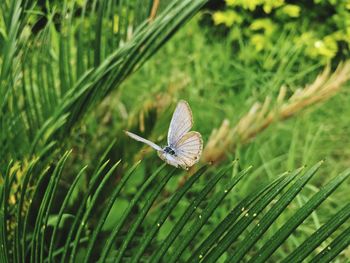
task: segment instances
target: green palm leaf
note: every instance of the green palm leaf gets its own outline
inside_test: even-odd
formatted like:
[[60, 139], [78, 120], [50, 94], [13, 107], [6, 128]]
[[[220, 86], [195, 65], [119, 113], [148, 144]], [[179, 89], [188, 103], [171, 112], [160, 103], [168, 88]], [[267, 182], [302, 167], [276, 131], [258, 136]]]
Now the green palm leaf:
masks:
[[[0, 62], [1, 69], [0, 82], [2, 86], [0, 96], [2, 112], [1, 117], [1, 129], [6, 131], [0, 139], [4, 146], [1, 150], [2, 156], [22, 156], [26, 154], [36, 154], [54, 140], [62, 140], [91, 108], [113, 90], [119, 87], [126, 78], [138, 69], [187, 21], [205, 4], [208, 0], [164, 1], [155, 19], [149, 19], [153, 1], [137, 5], [139, 1], [112, 1], [108, 0], [86, 1], [81, 5], [76, 1], [66, 1], [57, 11], [54, 5], [44, 7], [47, 13], [43, 16], [47, 22], [39, 32], [33, 35], [24, 33], [30, 29], [30, 23], [24, 26], [27, 20], [33, 19], [33, 14], [40, 13], [37, 6], [28, 6], [20, 0], [15, 0], [9, 8], [6, 2], [1, 3], [0, 16], [8, 22], [5, 28], [6, 38], [1, 52], [5, 55]], [[14, 61], [21, 60], [21, 67], [14, 67]], [[57, 15], [61, 17], [58, 26], [55, 19]], [[16, 139], [8, 140], [10, 134]], [[77, 16], [75, 10], [81, 13]], [[25, 100], [18, 100], [19, 96]]]
[[[51, 206], [56, 198], [57, 188], [65, 171], [64, 166], [70, 153], [66, 153], [51, 170], [42, 167], [37, 186], [30, 195], [21, 193], [27, 189], [28, 183], [23, 183], [20, 192], [24, 197], [20, 206], [25, 219], [15, 221], [19, 230], [14, 237], [9, 231], [2, 234], [1, 241], [4, 248], [2, 255], [3, 262], [20, 262], [26, 259], [37, 262], [52, 261], [75, 261], [81, 259], [77, 252], [84, 250], [84, 262], [96, 261], [105, 262], [112, 258], [117, 261], [123, 261], [132, 254], [131, 261], [136, 262], [141, 259], [153, 262], [161, 262], [165, 257], [171, 261], [199, 261], [210, 262], [219, 258], [224, 254], [228, 255], [227, 261], [239, 261], [247, 257], [252, 261], [263, 261], [282, 246], [285, 239], [292, 235], [294, 229], [302, 225], [304, 221], [350, 175], [350, 169], [335, 177], [298, 210], [287, 212], [292, 214], [289, 220], [269, 239], [263, 234], [275, 224], [278, 217], [285, 212], [288, 206], [316, 173], [322, 162], [302, 173], [303, 168], [282, 175], [259, 192], [248, 196], [237, 204], [231, 204], [234, 208], [223, 220], [212, 227], [207, 237], [201, 234], [201, 229], [209, 224], [214, 212], [223, 204], [226, 196], [238, 186], [240, 181], [244, 181], [249, 169], [236, 173], [234, 168], [232, 178], [224, 191], [217, 191], [217, 186], [228, 174], [232, 169], [232, 165], [219, 172], [202, 168], [188, 180], [162, 207], [157, 220], [152, 223], [152, 228], [144, 233], [140, 232], [150, 215], [150, 209], [158, 199], [162, 199], [162, 192], [167, 183], [174, 175], [175, 169], [169, 170], [163, 165], [140, 185], [139, 189], [113, 230], [106, 232], [102, 228], [113, 205], [118, 199], [126, 182], [133, 177], [139, 166], [131, 167], [112, 192], [111, 198], [103, 207], [103, 213], [99, 214], [97, 220], [93, 220], [92, 216], [97, 210], [101, 194], [105, 192], [118, 164], [113, 165], [107, 169], [107, 163], [101, 158], [99, 168], [92, 172], [88, 188], [81, 198], [80, 204], [76, 211], [69, 212], [69, 201], [78, 182], [84, 173], [84, 167], [71, 184], [61, 205], [52, 230], [48, 222], [50, 216], [54, 216]], [[336, 257], [350, 242], [345, 234], [336, 231], [345, 226], [350, 214], [348, 203], [342, 209], [304, 241], [300, 246], [285, 259], [286, 262], [292, 261], [301, 262], [307, 257], [314, 254], [315, 249], [331, 235], [335, 238], [328, 248], [314, 258], [324, 260]], [[194, 197], [191, 202], [185, 197], [200, 178], [211, 174], [212, 178]], [[163, 241], [159, 243], [155, 239], [164, 222], [171, 219], [177, 222]], [[9, 201], [10, 193], [2, 188], [2, 217], [11, 218], [12, 210]], [[71, 221], [68, 236], [63, 236], [59, 233], [65, 230], [60, 227], [63, 216], [68, 213], [71, 215], [66, 219]], [[173, 213], [181, 200], [188, 201], [188, 206], [179, 214]], [[31, 176], [41, 169], [34, 160], [27, 171]], [[265, 245], [256, 252], [255, 245], [265, 241]], [[204, 204], [204, 210], [197, 215], [193, 214]], [[8, 190], [15, 180], [11, 180], [6, 183]], [[28, 209], [24, 209], [24, 204], [32, 201]], [[28, 221], [29, 215], [36, 220]], [[41, 194], [38, 189], [44, 190]]]

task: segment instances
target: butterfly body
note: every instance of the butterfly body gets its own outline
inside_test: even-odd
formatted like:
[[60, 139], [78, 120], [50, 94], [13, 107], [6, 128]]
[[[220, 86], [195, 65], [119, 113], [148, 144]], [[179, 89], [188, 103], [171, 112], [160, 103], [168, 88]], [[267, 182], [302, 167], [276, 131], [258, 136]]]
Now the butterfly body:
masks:
[[165, 146], [163, 150], [164, 152], [165, 153], [172, 155], [175, 155], [176, 156], [175, 150], [170, 147], [171, 146], [166, 146], [166, 148]]
[[136, 140], [146, 144], [157, 150], [158, 156], [170, 165], [187, 169], [199, 161], [203, 146], [202, 138], [200, 133], [190, 130], [193, 124], [192, 113], [188, 103], [182, 99], [178, 104], [173, 114], [168, 133], [168, 146], [162, 148], [156, 144], [133, 133], [126, 131], [127, 135]]

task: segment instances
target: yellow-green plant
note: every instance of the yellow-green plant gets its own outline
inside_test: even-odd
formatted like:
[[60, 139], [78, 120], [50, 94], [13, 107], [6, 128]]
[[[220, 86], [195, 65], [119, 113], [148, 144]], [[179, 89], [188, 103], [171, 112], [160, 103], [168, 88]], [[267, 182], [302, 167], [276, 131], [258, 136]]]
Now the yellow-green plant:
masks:
[[239, 41], [246, 40], [252, 51], [256, 55], [262, 52], [269, 52], [273, 47], [283, 31], [287, 31], [290, 36], [290, 41], [301, 49], [305, 55], [312, 59], [326, 63], [338, 55], [343, 57], [349, 55], [350, 39], [350, 6], [348, 1], [335, 0], [333, 1], [320, 0], [312, 1], [300, 1], [291, 3], [285, 0], [272, 1], [268, 0], [225, 0], [226, 6], [224, 10], [214, 11], [212, 17], [215, 25], [224, 25], [229, 31], [229, 35], [232, 41]]

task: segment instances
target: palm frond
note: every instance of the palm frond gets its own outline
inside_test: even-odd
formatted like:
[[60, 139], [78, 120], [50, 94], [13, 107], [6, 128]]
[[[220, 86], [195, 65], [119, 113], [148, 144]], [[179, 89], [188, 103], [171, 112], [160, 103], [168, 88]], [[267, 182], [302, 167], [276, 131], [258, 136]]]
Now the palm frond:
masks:
[[[105, 262], [112, 258], [118, 262], [128, 259], [135, 263], [141, 259], [153, 262], [161, 262], [165, 257], [172, 262], [181, 261], [191, 262], [196, 261], [213, 262], [225, 254], [228, 261], [239, 262], [244, 259], [253, 262], [263, 262], [284, 245], [284, 241], [294, 233], [320, 204], [328, 198], [350, 175], [349, 169], [334, 178], [314, 195], [301, 208], [292, 210], [289, 206], [320, 168], [322, 161], [304, 172], [305, 168], [282, 174], [274, 181], [259, 191], [249, 195], [233, 206], [231, 212], [219, 221], [212, 221], [213, 214], [223, 203], [227, 196], [238, 187], [240, 181], [244, 181], [249, 169], [244, 169], [237, 173], [237, 164], [231, 165], [219, 171], [211, 171], [205, 166], [196, 173], [161, 206], [154, 205], [164, 199], [162, 193], [168, 182], [174, 176], [176, 169], [169, 170], [163, 165], [143, 182], [120, 219], [116, 223], [114, 229], [107, 231], [102, 229], [112, 208], [122, 194], [124, 186], [139, 168], [138, 162], [125, 174], [110, 193], [110, 197], [103, 202], [102, 193], [106, 193], [119, 162], [107, 168], [108, 163], [101, 158], [99, 168], [92, 171], [87, 189], [83, 194], [77, 208], [72, 210], [68, 205], [78, 182], [87, 173], [84, 166], [69, 187], [62, 202], [57, 202], [58, 189], [65, 171], [64, 166], [69, 156], [69, 151], [55, 164], [50, 167], [41, 167], [35, 160], [30, 162], [23, 178], [33, 178], [33, 175], [39, 173], [34, 189], [28, 192], [31, 180], [19, 180], [19, 169], [15, 169], [13, 162], [9, 167], [9, 174], [1, 192], [1, 216], [7, 219], [7, 224], [1, 226], [3, 230], [1, 240], [4, 262], [19, 262], [27, 260], [39, 262], [62, 260], [90, 262], [94, 261]], [[346, 204], [323, 225], [303, 241], [285, 260], [300, 262], [311, 255], [323, 260], [333, 258], [339, 254], [350, 242], [349, 238], [338, 230], [347, 226], [346, 222], [350, 215], [349, 204]], [[189, 193], [198, 180], [205, 176], [211, 177], [207, 184], [189, 200]], [[287, 213], [290, 218], [272, 236], [266, 235], [281, 215]], [[158, 234], [167, 220], [176, 221], [164, 240], [159, 241]], [[317, 248], [331, 236], [333, 240], [330, 245], [331, 249], [316, 253]], [[179, 214], [174, 212], [180, 202], [186, 201], [188, 207]], [[226, 177], [233, 171], [228, 184], [219, 190], [218, 185]], [[211, 226], [208, 236], [203, 236], [202, 229]], [[20, 195], [20, 202], [14, 203], [10, 200]], [[58, 211], [52, 207], [52, 203], [60, 203]], [[151, 214], [158, 210], [159, 214], [155, 221]], [[145, 232], [141, 231], [149, 223], [151, 227]], [[64, 218], [70, 221], [68, 225], [62, 224]], [[68, 231], [68, 236], [61, 235], [61, 231]], [[16, 192], [11, 191], [20, 182]], [[102, 204], [103, 212], [97, 212]], [[80, 251], [85, 251], [82, 258]], [[151, 223], [148, 218], [153, 218]]]
[[[46, 14], [42, 14], [36, 6], [29, 6], [17, 0], [8, 7], [6, 2], [2, 2], [1, 15], [6, 22], [6, 37], [2, 52], [5, 56], [1, 60], [1, 74], [0, 79], [1, 87], [1, 129], [5, 131], [0, 139], [4, 146], [1, 150], [2, 156], [20, 156], [39, 153], [47, 144], [64, 138], [91, 108], [119, 86], [127, 77], [138, 69], [187, 21], [205, 4], [208, 0], [184, 1], [165, 1], [158, 7], [157, 16], [154, 17], [153, 1], [149, 1], [145, 4], [138, 1], [112, 1], [108, 0], [86, 1], [81, 5], [76, 1], [65, 1], [60, 10], [48, 4], [45, 8]], [[25, 21], [22, 16], [29, 16], [33, 21], [38, 13], [40, 18], [45, 18], [46, 23], [40, 31], [33, 34], [28, 33], [34, 26], [29, 24], [23, 25]], [[21, 61], [20, 68], [13, 61]], [[17, 137], [9, 141], [9, 134]], [[15, 151], [19, 147], [23, 152]]]

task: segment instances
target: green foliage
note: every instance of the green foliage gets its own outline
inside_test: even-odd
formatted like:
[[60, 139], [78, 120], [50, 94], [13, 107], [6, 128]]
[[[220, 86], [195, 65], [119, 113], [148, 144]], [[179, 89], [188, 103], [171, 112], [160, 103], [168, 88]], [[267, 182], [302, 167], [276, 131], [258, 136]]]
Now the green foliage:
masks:
[[[118, 182], [115, 189], [103, 197], [108, 188], [108, 182], [112, 182], [113, 172], [121, 163], [117, 163], [108, 168], [102, 158], [101, 165], [90, 177], [88, 190], [81, 196], [78, 207], [73, 211], [69, 208], [68, 202], [81, 177], [85, 172], [83, 168], [68, 188], [63, 202], [58, 201], [57, 188], [62, 179], [68, 157], [72, 153], [66, 153], [57, 163], [54, 169], [44, 169], [38, 179], [41, 193], [35, 190], [28, 193], [24, 180], [18, 189], [26, 198], [15, 206], [11, 201], [11, 195], [3, 190], [1, 194], [3, 217], [8, 218], [12, 231], [3, 231], [1, 238], [3, 262], [21, 262], [29, 257], [31, 262], [59, 261], [104, 262], [112, 258], [118, 262], [128, 259], [137, 263], [140, 259], [158, 262], [165, 258], [173, 262], [180, 260], [190, 262], [196, 261], [211, 262], [224, 256], [229, 262], [238, 262], [243, 258], [258, 262], [264, 262], [277, 249], [283, 246], [285, 240], [301, 227], [306, 219], [350, 176], [350, 170], [345, 171], [331, 180], [296, 211], [287, 211], [287, 206], [291, 204], [321, 166], [321, 162], [303, 172], [304, 168], [283, 174], [271, 183], [255, 193], [247, 195], [242, 201], [230, 204], [231, 211], [221, 217], [219, 222], [213, 225], [204, 236], [201, 230], [210, 223], [210, 218], [228, 196], [245, 181], [250, 169], [241, 169], [235, 164], [218, 171], [204, 167], [195, 174], [166, 202], [160, 205], [159, 201], [163, 199], [162, 194], [167, 183], [174, 174], [175, 169], [166, 169], [164, 164], [142, 183], [139, 190], [123, 213], [122, 218], [116, 219], [113, 231], [105, 231], [103, 227], [112, 207], [121, 195], [126, 182], [133, 177], [138, 165], [133, 166]], [[350, 215], [347, 204], [327, 222], [314, 232], [289, 258], [297, 257], [299, 262], [313, 255], [322, 260], [326, 258], [333, 258], [342, 251], [335, 246], [329, 253], [317, 252], [316, 248], [332, 234], [340, 232]], [[164, 240], [158, 242], [156, 237], [166, 221], [175, 221], [171, 231]], [[284, 212], [291, 218], [269, 237], [269, 231]], [[190, 193], [192, 186], [198, 184], [201, 177], [210, 177], [205, 187], [191, 197]], [[34, 172], [40, 172], [40, 165], [34, 161], [28, 163], [31, 168], [24, 172], [25, 178], [32, 177]], [[19, 171], [13, 171], [8, 174], [5, 184], [11, 186], [15, 182], [14, 178]], [[189, 200], [185, 209], [177, 215], [174, 212], [180, 201]], [[222, 184], [226, 178], [230, 179], [224, 190], [216, 190], [218, 184]], [[57, 215], [53, 210], [51, 205], [55, 202], [61, 204]], [[64, 218], [70, 222], [62, 227], [61, 222]], [[31, 220], [35, 221], [34, 228], [28, 228]], [[23, 202], [29, 202], [29, 206], [22, 206]], [[159, 217], [155, 218], [153, 214], [159, 212]], [[341, 246], [349, 243], [348, 238]], [[50, 221], [50, 215], [56, 218]]]
[[[180, 97], [185, 97], [193, 108], [196, 130], [200, 130], [206, 142], [212, 130], [224, 119], [238, 120], [255, 100], [268, 94], [274, 96], [282, 84], [290, 85], [290, 91], [316, 76], [319, 63], [310, 62], [292, 41], [298, 34], [285, 33], [271, 46], [280, 25], [270, 18], [254, 19], [250, 30], [266, 33], [267, 39], [255, 38], [253, 47], [241, 41], [251, 35], [243, 32], [240, 41], [240, 61], [232, 50], [232, 38], [221, 42], [208, 41], [207, 28], [201, 27], [199, 15], [172, 40], [172, 35], [200, 10], [207, 0], [160, 1], [156, 17], [150, 17], [156, 1], [71, 0], [49, 1], [4, 0], [0, 4], [0, 262], [134, 262], [145, 261], [160, 262], [265, 261], [266, 257], [272, 260], [326, 262], [332, 259], [344, 260], [350, 243], [349, 224], [348, 171], [348, 135], [347, 114], [350, 110], [345, 94], [319, 108], [319, 113], [308, 113], [263, 134], [247, 147], [228, 154], [228, 160], [240, 157], [240, 162], [218, 166], [204, 166], [185, 180], [186, 173], [163, 164], [155, 156], [136, 150], [142, 147], [122, 137], [122, 130], [127, 127], [136, 130], [160, 143], [165, 136], [174, 102]], [[230, 28], [247, 23], [247, 19], [261, 8], [267, 13], [295, 22], [304, 14], [302, 8], [279, 1], [227, 1], [229, 9], [221, 19]], [[313, 163], [329, 155], [326, 166], [319, 170], [321, 162], [308, 169], [298, 168], [301, 164]], [[255, 49], [260, 45], [265, 50], [265, 39], [270, 50], [266, 54]], [[318, 1], [317, 5], [335, 6], [335, 2]], [[318, 33], [322, 35], [327, 30], [326, 25]], [[278, 175], [286, 169], [293, 171]], [[169, 96], [159, 97], [163, 93]]]
[[[97, 4], [83, 6], [79, 18], [74, 16], [74, 1], [64, 3], [62, 13], [57, 14], [63, 17], [60, 21], [59, 30], [55, 26], [55, 10], [49, 10], [47, 23], [37, 35], [30, 34], [31, 23], [21, 26], [33, 17], [27, 16], [21, 20], [22, 9], [21, 1], [12, 1], [12, 6], [3, 5], [2, 17], [9, 20], [4, 29], [7, 36], [4, 40], [2, 66], [0, 81], [1, 85], [8, 87], [1, 90], [1, 103], [3, 111], [1, 118], [1, 130], [7, 131], [1, 134], [1, 151], [2, 161], [12, 158], [16, 159], [27, 154], [37, 154], [45, 149], [47, 145], [53, 141], [59, 141], [69, 134], [74, 125], [82, 119], [92, 106], [103, 99], [112, 89], [116, 89], [130, 74], [136, 70], [150, 57], [155, 53], [178, 28], [198, 11], [205, 1], [176, 1], [165, 7], [162, 13], [150, 24], [147, 19], [149, 14], [142, 8], [149, 10], [150, 6], [146, 5], [141, 8], [121, 2], [117, 5], [114, 1], [102, 0]], [[119, 9], [118, 30], [114, 31], [116, 21], [114, 14], [115, 9]], [[28, 9], [28, 13], [36, 17], [36, 9]], [[21, 61], [20, 67], [15, 62]], [[9, 133], [13, 139], [9, 140]]]
[[[313, 60], [317, 60], [326, 63], [337, 56], [347, 56], [349, 53], [350, 37], [349, 33], [350, 13], [350, 7], [348, 1], [297, 1], [299, 2], [283, 0], [276, 1], [264, 0], [251, 0], [247, 1], [233, 0], [225, 0], [226, 6], [224, 10], [215, 11], [212, 16], [215, 25], [224, 25], [229, 31], [229, 38], [234, 43], [241, 41], [246, 41], [252, 53], [251, 58], [260, 57], [262, 53], [270, 52], [273, 48], [280, 37], [280, 33], [284, 31], [291, 35], [290, 41], [308, 57]], [[248, 57], [240, 51], [240, 57], [242, 60]]]

